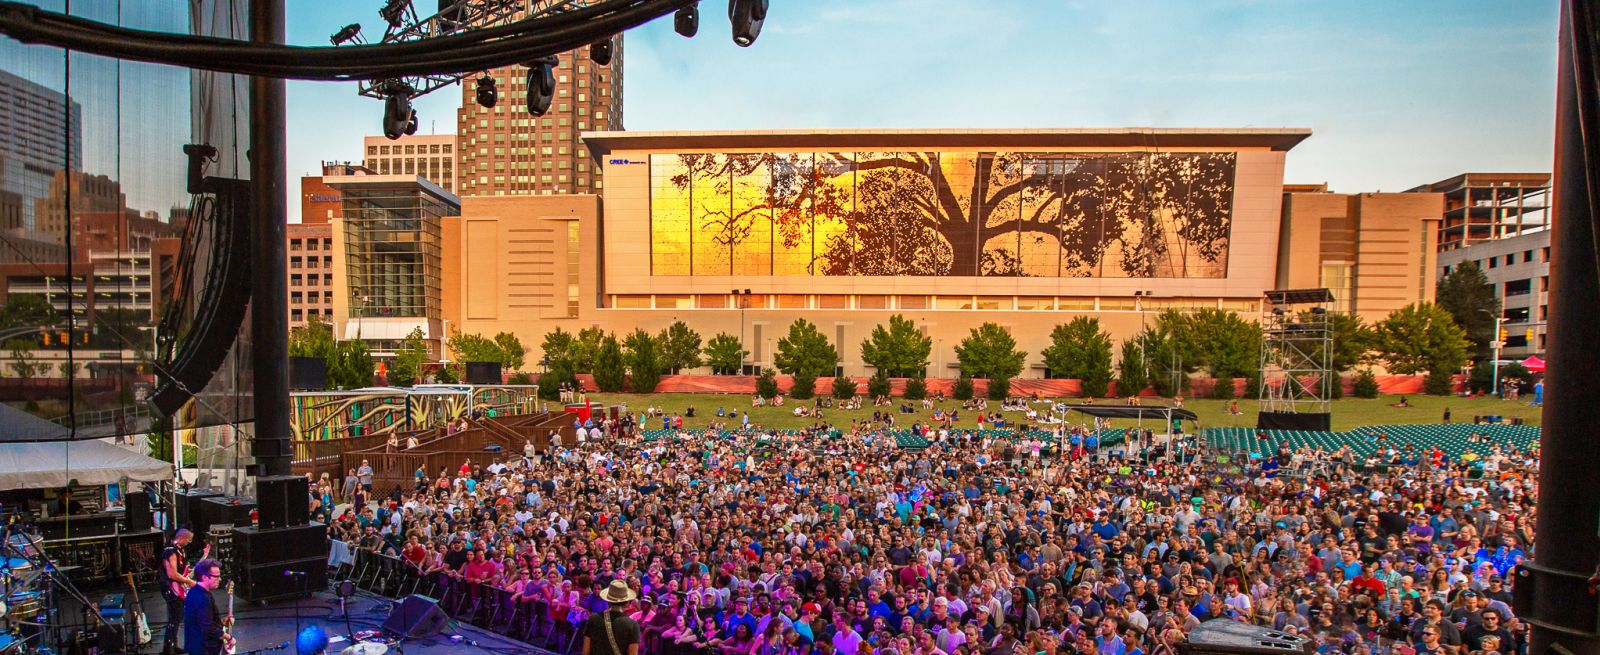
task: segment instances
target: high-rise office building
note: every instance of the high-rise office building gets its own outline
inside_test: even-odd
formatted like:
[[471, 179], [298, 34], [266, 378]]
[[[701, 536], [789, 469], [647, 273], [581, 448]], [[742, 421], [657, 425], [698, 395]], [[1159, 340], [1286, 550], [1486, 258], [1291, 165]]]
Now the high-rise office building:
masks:
[[527, 111], [527, 67], [515, 66], [489, 71], [500, 94], [495, 108], [485, 108], [476, 103], [476, 83], [470, 79], [461, 84], [463, 100], [458, 113], [457, 180], [453, 190], [461, 196], [488, 195], [545, 195], [602, 192], [601, 172], [579, 137], [582, 131], [622, 131], [622, 37], [616, 37], [613, 58], [605, 67], [590, 60], [589, 47], [561, 54], [555, 71], [556, 91], [548, 113], [536, 118]]
[[381, 136], [368, 136], [364, 138], [365, 167], [377, 175], [417, 175], [454, 193], [456, 189], [455, 160], [456, 134], [451, 134], [401, 136], [397, 141]]
[[0, 130], [0, 193], [18, 194], [14, 208], [16, 217], [6, 217], [7, 226], [34, 230], [35, 201], [47, 197], [58, 172], [63, 169], [82, 170], [82, 112], [78, 101], [69, 101], [64, 94], [0, 69], [0, 125], [7, 126]]
[[1550, 223], [1550, 173], [1465, 173], [1448, 179], [1414, 188], [1413, 192], [1443, 193], [1445, 207], [1439, 228], [1438, 249], [1442, 252], [1466, 247], [1478, 242], [1501, 239], [1545, 229]]

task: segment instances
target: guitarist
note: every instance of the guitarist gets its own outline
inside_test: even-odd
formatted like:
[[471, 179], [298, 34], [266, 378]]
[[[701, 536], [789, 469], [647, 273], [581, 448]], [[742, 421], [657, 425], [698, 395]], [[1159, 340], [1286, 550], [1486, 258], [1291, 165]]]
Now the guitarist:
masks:
[[184, 635], [184, 652], [188, 655], [221, 655], [231, 639], [224, 632], [225, 621], [221, 616], [214, 602], [212, 592], [221, 585], [221, 566], [216, 560], [207, 558], [198, 562], [194, 568], [195, 584], [187, 591], [182, 608], [182, 618], [185, 624]]
[[186, 592], [196, 581], [188, 576], [191, 572], [187, 566], [187, 547], [193, 539], [193, 534], [190, 530], [179, 528], [172, 539], [162, 552], [160, 565], [156, 567], [158, 579], [167, 608], [168, 621], [164, 633], [162, 655], [176, 655], [179, 651], [178, 637], [182, 619]]

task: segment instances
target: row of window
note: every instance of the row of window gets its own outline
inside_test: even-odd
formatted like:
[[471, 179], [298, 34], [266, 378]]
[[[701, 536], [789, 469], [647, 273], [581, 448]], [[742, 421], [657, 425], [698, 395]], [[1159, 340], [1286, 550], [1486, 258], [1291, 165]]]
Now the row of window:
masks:
[[1215, 298], [1140, 299], [1119, 297], [1045, 297], [1031, 296], [827, 295], [787, 294], [656, 294], [652, 295], [611, 295], [607, 306], [618, 309], [831, 309], [964, 311], [973, 310], [1009, 311], [1160, 311], [1168, 309], [1185, 310], [1216, 308], [1245, 313], [1260, 311], [1259, 301]]
[[333, 313], [331, 309], [313, 309], [305, 311], [298, 308], [294, 308], [290, 310], [290, 319], [294, 322], [301, 322], [307, 320], [312, 316], [319, 316], [323, 318], [325, 322], [331, 322]]
[[302, 292], [296, 291], [290, 293], [290, 300], [291, 304], [303, 304], [307, 302], [314, 303], [333, 303], [333, 291], [315, 292], [317, 291], [305, 292], [304, 296]]
[[289, 260], [289, 267], [292, 269], [307, 268], [319, 268], [319, 258], [321, 266], [331, 268], [332, 266], [332, 255], [319, 257], [313, 256], [308, 256], [303, 258], [299, 256], [292, 256]]
[[452, 154], [453, 144], [424, 144], [422, 145], [368, 145], [367, 152], [368, 156], [381, 155], [388, 155], [439, 154]]
[[315, 286], [323, 285], [328, 286], [333, 286], [333, 278], [332, 274], [308, 274], [304, 275], [298, 274], [291, 274], [289, 277], [289, 283], [291, 287], [296, 286]]
[[289, 250], [294, 251], [307, 250], [311, 251], [324, 250], [332, 250], [331, 243], [331, 238], [311, 238], [307, 239], [297, 238], [289, 238]]

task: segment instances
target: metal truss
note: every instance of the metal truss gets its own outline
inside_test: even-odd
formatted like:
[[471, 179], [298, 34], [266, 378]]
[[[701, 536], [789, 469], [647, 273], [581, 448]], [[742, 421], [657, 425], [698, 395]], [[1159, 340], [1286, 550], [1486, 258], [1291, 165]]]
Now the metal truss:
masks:
[[1261, 378], [1259, 400], [1262, 412], [1303, 413], [1330, 413], [1333, 390], [1331, 385], [1339, 383], [1331, 368], [1333, 344], [1330, 314], [1332, 296], [1325, 290], [1314, 290], [1326, 295], [1300, 292], [1269, 292], [1261, 321], [1262, 335], [1260, 362]]

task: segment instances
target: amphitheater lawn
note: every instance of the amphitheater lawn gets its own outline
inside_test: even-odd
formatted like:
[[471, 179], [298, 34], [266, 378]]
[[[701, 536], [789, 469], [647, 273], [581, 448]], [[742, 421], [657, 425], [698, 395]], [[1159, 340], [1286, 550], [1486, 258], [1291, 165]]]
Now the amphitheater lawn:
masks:
[[[1452, 410], [1454, 422], [1470, 422], [1474, 415], [1500, 414], [1509, 419], [1519, 417], [1529, 424], [1539, 425], [1540, 409], [1529, 404], [1528, 400], [1504, 401], [1492, 398], [1439, 397], [1415, 395], [1406, 397], [1411, 408], [1394, 408], [1399, 396], [1384, 396], [1374, 399], [1348, 398], [1334, 401], [1332, 411], [1332, 430], [1341, 431], [1365, 425], [1439, 423], [1446, 406]], [[662, 408], [669, 413], [684, 413], [689, 405], [695, 408], [696, 416], [685, 420], [685, 427], [703, 427], [714, 420], [717, 407], [753, 412], [752, 421], [764, 426], [782, 429], [800, 428], [811, 424], [813, 419], [792, 416], [795, 401], [791, 399], [782, 407], [750, 408], [750, 396], [734, 394], [664, 394], [590, 394], [592, 400], [610, 404], [624, 401], [635, 414], [648, 406]], [[1237, 416], [1228, 415], [1228, 401], [1204, 400], [1186, 400], [1185, 406], [1199, 414], [1202, 427], [1252, 426], [1256, 423], [1257, 405], [1256, 400], [1239, 400], [1239, 408], [1244, 414]], [[835, 409], [825, 409], [825, 420], [832, 425], [848, 425], [852, 419], [870, 418], [874, 408], [869, 405], [860, 410], [846, 411]], [[896, 416], [901, 424], [928, 417], [929, 412], [922, 410], [919, 402], [913, 402], [916, 414]], [[961, 412], [958, 427], [976, 428], [976, 413]], [[952, 400], [938, 404], [945, 409], [959, 408], [961, 403]], [[1165, 404], [1170, 401], [1146, 400], [1146, 404]], [[649, 427], [660, 428], [659, 420]], [[1008, 418], [1015, 418], [1017, 413], [1007, 413]], [[739, 420], [727, 420], [731, 427]], [[1115, 425], [1132, 424], [1118, 421]]]

